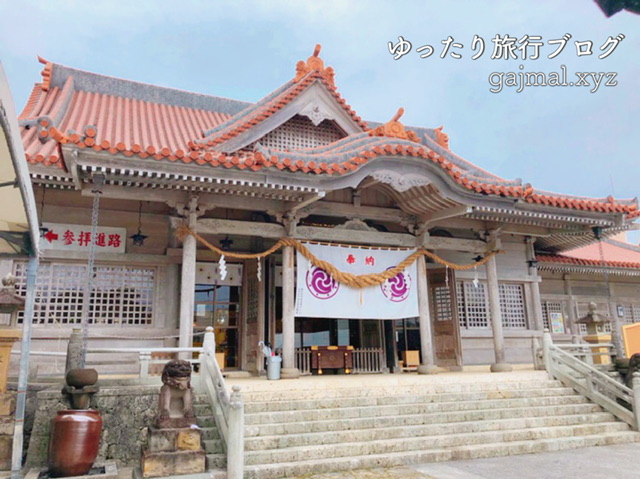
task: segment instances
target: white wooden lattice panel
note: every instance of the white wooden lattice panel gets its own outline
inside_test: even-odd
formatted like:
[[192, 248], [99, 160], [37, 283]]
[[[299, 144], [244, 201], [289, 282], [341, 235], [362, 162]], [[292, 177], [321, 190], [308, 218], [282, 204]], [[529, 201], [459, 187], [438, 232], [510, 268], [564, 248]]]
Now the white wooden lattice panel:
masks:
[[624, 323], [629, 324], [640, 322], [640, 304], [623, 304], [624, 312]]
[[457, 282], [458, 294], [458, 311], [461, 324], [468, 328], [484, 328], [488, 327], [488, 305], [484, 283], [479, 283], [476, 288], [472, 282]]
[[[97, 265], [88, 323], [104, 325], [147, 325], [152, 324], [156, 272], [156, 268], [152, 268], [118, 265]], [[86, 279], [86, 265], [66, 263], [40, 263], [36, 283], [37, 306], [34, 313], [34, 324], [45, 325], [55, 325], [80, 324], [82, 315], [83, 290]], [[16, 262], [14, 273], [18, 279], [16, 287], [18, 294], [26, 297], [26, 284], [27, 262]], [[18, 319], [22, 320], [23, 315], [21, 312]]]
[[339, 128], [330, 120], [325, 120], [316, 127], [311, 120], [303, 116], [297, 115], [279, 127], [275, 129], [257, 141], [264, 147], [280, 150], [297, 150], [322, 146], [332, 143], [346, 136], [344, 132]]
[[524, 297], [524, 289], [522, 284], [499, 284], [500, 307], [502, 314], [503, 327], [510, 328], [527, 328]]
[[[457, 302], [460, 325], [467, 328], [489, 328], [490, 322], [487, 283], [479, 282], [476, 287], [471, 281], [460, 281], [456, 283], [457, 293]], [[500, 308], [502, 315], [503, 328], [527, 328], [527, 321], [524, 297], [524, 286], [520, 284], [499, 283]]]

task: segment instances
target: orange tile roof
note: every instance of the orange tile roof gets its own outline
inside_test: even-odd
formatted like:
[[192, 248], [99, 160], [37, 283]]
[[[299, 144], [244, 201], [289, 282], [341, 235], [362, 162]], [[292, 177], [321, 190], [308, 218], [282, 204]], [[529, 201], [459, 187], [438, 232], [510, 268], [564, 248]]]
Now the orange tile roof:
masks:
[[[72, 144], [80, 148], [138, 157], [255, 171], [266, 168], [313, 174], [348, 174], [374, 158], [392, 156], [421, 158], [438, 166], [456, 183], [470, 191], [480, 194], [508, 197], [529, 203], [585, 211], [625, 214], [628, 219], [640, 216], [637, 200], [626, 200], [583, 198], [541, 191], [517, 180], [506, 180], [490, 173], [450, 152], [448, 137], [440, 130], [415, 129], [407, 132], [398, 120], [400, 111], [392, 121], [371, 130], [338, 93], [334, 84], [332, 71], [311, 57], [304, 66], [299, 65], [296, 77], [257, 103], [253, 104], [137, 83], [67, 68], [44, 60], [43, 81], [35, 86], [20, 117], [25, 152], [29, 163], [65, 169], [59, 145]], [[259, 124], [288, 104], [314, 82], [320, 82], [363, 131], [327, 146], [297, 151], [268, 151], [258, 148], [253, 152], [222, 153], [219, 148], [225, 141]]]
[[[327, 75], [323, 62], [315, 56], [320, 47], [316, 45], [316, 51], [304, 67], [298, 67], [298, 73], [294, 79], [288, 82], [280, 88], [239, 114], [230, 119], [225, 123], [215, 127], [205, 133], [205, 139], [193, 141], [192, 149], [217, 148], [223, 143], [256, 126], [265, 121], [290, 103], [315, 82], [321, 83], [352, 119], [364, 132], [369, 129], [367, 125], [346, 102], [338, 92], [331, 75]], [[314, 57], [318, 61], [313, 61]]]
[[[585, 266], [627, 268], [640, 269], [640, 246], [632, 245], [628, 243], [610, 239], [606, 239], [599, 243], [595, 243], [582, 247], [567, 251], [561, 255], [538, 255], [537, 259], [545, 263], [555, 263]], [[604, 263], [601, 257], [604, 256]], [[602, 256], [600, 250], [602, 246]]]

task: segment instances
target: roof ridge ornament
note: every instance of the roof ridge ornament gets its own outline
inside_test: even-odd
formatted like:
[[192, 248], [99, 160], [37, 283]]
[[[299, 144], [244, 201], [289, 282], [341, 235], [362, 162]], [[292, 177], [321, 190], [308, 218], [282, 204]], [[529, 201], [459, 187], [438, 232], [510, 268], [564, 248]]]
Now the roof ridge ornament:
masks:
[[41, 56], [37, 56], [39, 62], [45, 65], [45, 66], [41, 73], [42, 77], [41, 89], [46, 92], [49, 90], [50, 86], [53, 64], [42, 57]]
[[444, 125], [441, 125], [441, 126], [435, 129], [436, 141], [439, 145], [448, 150], [450, 149], [449, 144], [449, 135], [445, 133], [444, 133], [443, 129]]
[[336, 73], [332, 67], [325, 67], [324, 62], [319, 56], [321, 49], [321, 44], [316, 44], [313, 54], [305, 61], [298, 61], [296, 65], [296, 75], [293, 80], [296, 84], [298, 82], [309, 73], [313, 71], [318, 71], [321, 75], [330, 85], [335, 87], [334, 77]]
[[369, 132], [369, 136], [384, 136], [393, 138], [406, 139], [420, 144], [421, 141], [417, 135], [411, 130], [406, 130], [404, 125], [399, 120], [404, 113], [404, 108], [400, 107], [392, 119], [385, 124], [377, 127]]

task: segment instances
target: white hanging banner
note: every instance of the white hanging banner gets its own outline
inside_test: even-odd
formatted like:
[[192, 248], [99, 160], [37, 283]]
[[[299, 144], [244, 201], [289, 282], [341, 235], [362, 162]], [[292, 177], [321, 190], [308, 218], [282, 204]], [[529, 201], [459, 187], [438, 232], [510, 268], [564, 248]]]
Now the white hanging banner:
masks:
[[[415, 262], [393, 278], [380, 285], [358, 289], [339, 283], [324, 271], [314, 266], [298, 252], [297, 257], [297, 277], [295, 315], [301, 317], [341, 318], [358, 319], [396, 319], [409, 318], [418, 316], [417, 280]], [[353, 247], [306, 244], [308, 250], [318, 258], [331, 264], [341, 271], [358, 275], [380, 273], [397, 265], [416, 250], [378, 250]]]

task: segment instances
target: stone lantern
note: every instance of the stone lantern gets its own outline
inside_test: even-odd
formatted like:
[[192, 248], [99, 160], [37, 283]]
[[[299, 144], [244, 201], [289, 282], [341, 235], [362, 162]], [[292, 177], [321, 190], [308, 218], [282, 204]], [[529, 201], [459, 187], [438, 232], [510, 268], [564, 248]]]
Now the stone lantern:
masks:
[[10, 319], [9, 324], [0, 324], [0, 424], [5, 424], [7, 428], [0, 428], [0, 470], [8, 470], [11, 466], [11, 462], [13, 422], [13, 415], [15, 404], [15, 392], [7, 392], [7, 381], [13, 343], [21, 337], [20, 330], [15, 329], [17, 311], [24, 308], [25, 300], [16, 293], [15, 288], [16, 278], [9, 275], [2, 280], [2, 287], [0, 291], [0, 314], [9, 315]]
[[5, 314], [10, 315], [10, 320], [8, 325], [0, 325], [0, 396], [6, 391], [7, 379], [11, 354], [13, 343], [21, 337], [21, 333], [19, 329], [15, 328], [16, 322], [17, 311], [24, 309], [25, 301], [22, 297], [17, 294], [15, 288], [16, 278], [11, 275], [7, 275], [2, 281], [2, 287], [0, 290], [0, 314]]
[[[587, 342], [594, 345], [610, 343], [612, 339], [611, 333], [606, 332], [605, 325], [611, 323], [611, 318], [596, 311], [597, 307], [595, 303], [591, 302], [588, 307], [589, 311], [585, 316], [575, 321], [576, 324], [585, 324], [587, 329], [587, 334], [583, 339]], [[611, 360], [609, 356], [605, 354], [600, 354], [593, 357], [594, 364], [611, 364]], [[608, 347], [591, 347], [593, 353], [608, 353]]]

